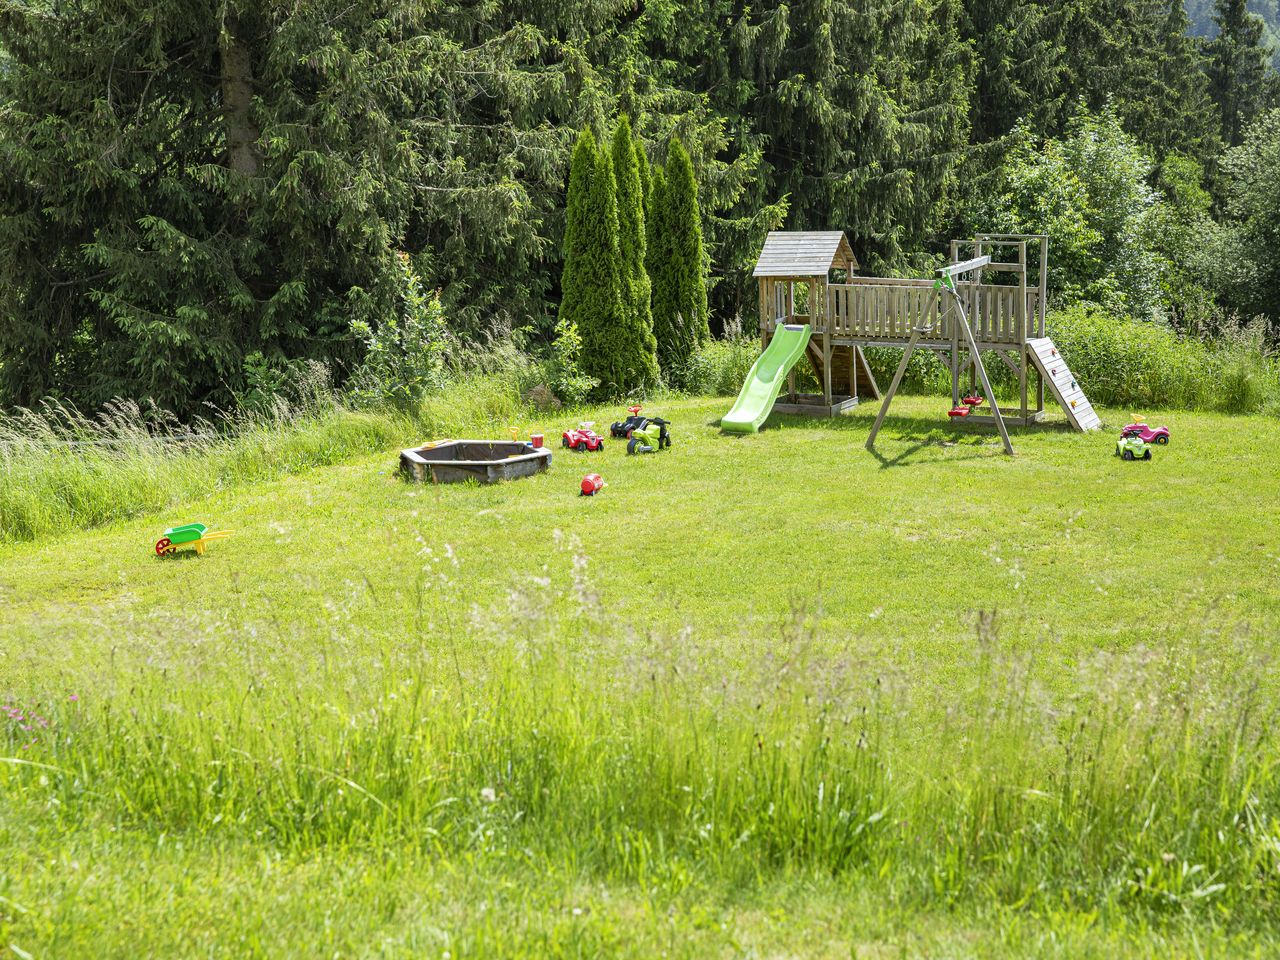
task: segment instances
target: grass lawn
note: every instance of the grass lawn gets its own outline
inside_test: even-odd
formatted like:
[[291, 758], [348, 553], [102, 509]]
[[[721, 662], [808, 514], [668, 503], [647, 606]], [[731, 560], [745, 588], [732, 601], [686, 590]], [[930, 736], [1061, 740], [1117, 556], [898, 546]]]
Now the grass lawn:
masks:
[[[0, 947], [18, 955], [389, 956], [1077, 956], [1268, 955], [1280, 948], [1280, 749], [1272, 746], [1280, 585], [1280, 424], [1270, 419], [1170, 413], [1173, 441], [1146, 464], [1113, 458], [1114, 431], [1014, 430], [1017, 457], [1003, 457], [995, 434], [951, 427], [944, 397], [897, 401], [874, 455], [863, 448], [873, 408], [830, 421], [778, 417], [758, 436], [725, 437], [714, 427], [727, 399], [655, 403], [674, 422], [674, 447], [654, 457], [560, 452], [548, 474], [495, 487], [406, 485], [391, 451], [207, 496], [158, 515], [0, 549], [0, 696], [11, 707], [0, 769]], [[202, 557], [153, 558], [150, 547], [166, 526], [196, 520], [237, 531]], [[597, 498], [577, 497], [577, 480], [590, 469], [610, 484]], [[569, 423], [551, 418], [521, 424], [554, 436]]]

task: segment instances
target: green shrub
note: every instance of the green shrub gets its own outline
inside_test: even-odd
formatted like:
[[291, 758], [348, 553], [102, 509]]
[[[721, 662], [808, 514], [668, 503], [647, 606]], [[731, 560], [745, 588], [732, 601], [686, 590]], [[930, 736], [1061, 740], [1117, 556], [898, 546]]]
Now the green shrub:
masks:
[[400, 313], [390, 313], [375, 326], [363, 320], [353, 320], [351, 329], [364, 343], [366, 350], [364, 360], [352, 379], [351, 395], [362, 406], [389, 404], [401, 409], [408, 409], [428, 393], [443, 386], [447, 343], [447, 330], [438, 291], [426, 293], [408, 255], [401, 253], [399, 257], [401, 266], [402, 301]]

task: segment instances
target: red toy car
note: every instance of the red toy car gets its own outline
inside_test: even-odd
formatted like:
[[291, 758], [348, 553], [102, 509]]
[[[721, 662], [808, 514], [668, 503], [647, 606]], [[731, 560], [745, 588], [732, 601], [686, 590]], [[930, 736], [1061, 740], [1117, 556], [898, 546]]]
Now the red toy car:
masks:
[[597, 451], [603, 449], [603, 438], [590, 429], [594, 424], [591, 422], [583, 422], [579, 428], [565, 431], [562, 436], [562, 446], [582, 452], [589, 451]]
[[1135, 417], [1136, 422], [1129, 424], [1122, 428], [1121, 437], [1134, 436], [1140, 437], [1146, 443], [1153, 443], [1161, 445], [1168, 444], [1170, 435], [1167, 426], [1153, 428]]

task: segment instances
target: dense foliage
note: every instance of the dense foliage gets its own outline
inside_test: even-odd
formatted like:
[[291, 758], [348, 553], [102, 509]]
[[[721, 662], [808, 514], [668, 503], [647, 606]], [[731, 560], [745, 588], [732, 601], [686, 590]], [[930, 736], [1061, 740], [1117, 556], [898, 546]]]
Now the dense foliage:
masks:
[[[447, 0], [428, 9], [400, 0], [315, 1], [284, 7], [234, 0], [205, 5], [138, 0], [87, 0], [76, 5], [4, 2], [0, 19], [0, 404], [29, 404], [50, 395], [93, 406], [115, 395], [145, 397], [186, 412], [234, 402], [304, 359], [322, 360], [340, 381], [359, 371], [369, 349], [395, 340], [406, 311], [402, 252], [424, 291], [439, 289], [440, 321], [464, 344], [511, 332], [536, 352], [557, 343], [566, 393], [581, 393], [588, 373], [607, 391], [652, 383], [658, 374], [647, 357], [644, 276], [650, 278], [654, 326], [682, 320], [676, 351], [736, 322], [752, 327], [755, 292], [748, 273], [765, 231], [774, 228], [844, 228], [868, 271], [915, 270], [949, 238], [975, 230], [1039, 229], [1054, 233], [1057, 294], [1190, 329], [1230, 326], [1260, 315], [1280, 327], [1265, 246], [1277, 228], [1266, 146], [1278, 87], [1267, 44], [1275, 5], [1171, 0], [932, 0], [908, 5], [885, 0], [672, 0], [486, 5]], [[575, 213], [568, 161], [580, 129], [599, 137], [601, 162], [623, 172], [613, 199], [620, 260], [618, 307], [634, 368], [592, 357], [606, 335], [581, 323], [567, 228]], [[697, 197], [669, 170], [677, 139], [687, 153]], [[689, 233], [659, 226], [674, 193]], [[681, 283], [674, 311], [658, 278], [670, 274]], [[677, 383], [679, 362], [664, 356], [664, 376]]]

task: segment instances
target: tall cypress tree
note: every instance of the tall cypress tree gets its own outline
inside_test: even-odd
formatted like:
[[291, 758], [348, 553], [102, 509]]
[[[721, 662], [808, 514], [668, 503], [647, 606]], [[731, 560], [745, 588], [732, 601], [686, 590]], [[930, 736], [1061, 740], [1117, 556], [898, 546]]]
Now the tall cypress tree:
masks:
[[654, 323], [662, 369], [671, 382], [680, 385], [683, 371], [696, 347], [709, 338], [707, 295], [707, 262], [703, 244], [696, 180], [690, 158], [679, 141], [673, 139], [669, 145], [663, 181], [662, 211], [658, 228], [664, 233], [664, 248], [654, 276]]
[[651, 282], [651, 312], [660, 367], [665, 375], [671, 370], [665, 343], [669, 334], [665, 318], [674, 315], [675, 309], [670, 287], [662, 282], [662, 272], [671, 255], [669, 209], [667, 201], [667, 184], [662, 164], [655, 164], [650, 171], [646, 210], [646, 270]]
[[585, 320], [592, 308], [595, 278], [592, 272], [593, 259], [588, 248], [592, 235], [588, 220], [591, 188], [597, 162], [597, 148], [595, 138], [588, 128], [580, 133], [571, 158], [566, 204], [566, 222], [562, 245], [563, 263], [561, 278], [561, 299], [559, 307], [559, 322], [581, 335]]
[[582, 339], [582, 365], [585, 373], [599, 382], [602, 397], [654, 386], [659, 380], [652, 333], [643, 329], [626, 303], [629, 291], [619, 243], [619, 225], [613, 164], [609, 151], [597, 150], [581, 219], [574, 226], [570, 252], [575, 261], [571, 284], [580, 285], [568, 315], [576, 324]]
[[649, 162], [641, 140], [638, 136], [634, 142], [634, 149], [641, 188], [641, 200], [645, 218], [646, 253], [645, 262], [647, 268], [647, 249], [649, 234], [648, 218], [650, 214], [651, 202], [652, 177]]
[[647, 243], [643, 194], [644, 190], [629, 121], [624, 114], [618, 121], [612, 140], [612, 158], [617, 195], [619, 234], [619, 247], [629, 323], [635, 325], [647, 343], [653, 340], [653, 324], [650, 302], [650, 282], [645, 265]]
[[1266, 51], [1262, 48], [1263, 23], [1259, 17], [1248, 12], [1246, 0], [1215, 0], [1213, 19], [1219, 33], [1205, 45], [1209, 61], [1210, 92], [1220, 111], [1222, 140], [1229, 146], [1239, 145], [1243, 139], [1243, 132], [1265, 106], [1268, 98]]

